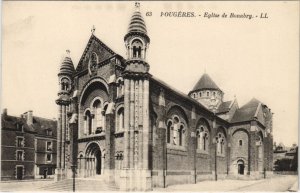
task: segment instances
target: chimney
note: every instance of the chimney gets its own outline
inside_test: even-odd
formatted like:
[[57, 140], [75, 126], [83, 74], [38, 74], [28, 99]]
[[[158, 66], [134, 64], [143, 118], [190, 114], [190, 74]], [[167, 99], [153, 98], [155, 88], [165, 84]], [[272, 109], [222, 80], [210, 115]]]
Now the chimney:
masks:
[[4, 108], [3, 111], [3, 116], [7, 116], [7, 108]]
[[27, 119], [27, 123], [28, 125], [32, 125], [33, 123], [33, 112], [34, 111], [30, 110], [25, 114], [27, 114], [26, 121]]

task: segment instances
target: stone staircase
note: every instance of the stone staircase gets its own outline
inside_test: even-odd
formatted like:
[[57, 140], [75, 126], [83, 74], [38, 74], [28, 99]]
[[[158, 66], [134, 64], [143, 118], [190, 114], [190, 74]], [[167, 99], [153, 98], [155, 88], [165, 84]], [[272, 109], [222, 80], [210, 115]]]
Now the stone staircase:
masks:
[[[103, 178], [95, 177], [91, 177], [87, 178], [76, 178], [75, 183], [75, 190], [76, 192], [81, 191], [117, 191], [119, 190], [114, 184], [106, 183]], [[71, 179], [67, 179], [61, 181], [55, 182], [39, 188], [37, 188], [37, 191], [45, 191], [66, 192], [72, 192], [73, 190], [73, 180]]]

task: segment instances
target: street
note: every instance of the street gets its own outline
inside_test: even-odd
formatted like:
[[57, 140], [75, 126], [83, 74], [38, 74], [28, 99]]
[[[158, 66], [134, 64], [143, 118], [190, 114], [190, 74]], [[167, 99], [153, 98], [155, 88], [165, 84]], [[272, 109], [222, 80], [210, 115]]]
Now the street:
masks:
[[[272, 178], [257, 180], [229, 180], [207, 181], [203, 181], [196, 184], [172, 185], [166, 188], [156, 188], [152, 191], [166, 192], [183, 191], [203, 192], [216, 191], [226, 192], [230, 191], [239, 192], [251, 192], [255, 191], [266, 192], [284, 192], [293, 186], [298, 179], [298, 176], [294, 175], [276, 175]], [[46, 180], [44, 181], [39, 180], [35, 181], [6, 182], [0, 182], [0, 192], [15, 191], [72, 191], [72, 184], [71, 180], [67, 180], [59, 182], [55, 182], [52, 180]], [[103, 182], [103, 179], [90, 179], [86, 178], [84, 179], [78, 179], [76, 184], [77, 188], [76, 190], [83, 191], [117, 191], [113, 187]]]
[[290, 189], [298, 179], [298, 175], [274, 175], [274, 177], [272, 178], [257, 180], [229, 180], [207, 181], [203, 181], [196, 184], [173, 185], [166, 188], [167, 189], [161, 188], [157, 188], [153, 190], [162, 192], [165, 191], [169, 192], [180, 191], [192, 191], [197, 192], [202, 191], [200, 192], [219, 191], [223, 192], [225, 191], [244, 192], [255, 191], [266, 192], [270, 191], [275, 192], [281, 192], [288, 191], [289, 187]]

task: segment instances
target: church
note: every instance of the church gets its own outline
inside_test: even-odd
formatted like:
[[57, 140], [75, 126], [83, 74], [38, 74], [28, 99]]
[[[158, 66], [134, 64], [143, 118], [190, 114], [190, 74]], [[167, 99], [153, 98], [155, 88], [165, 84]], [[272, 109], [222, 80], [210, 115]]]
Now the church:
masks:
[[196, 85], [186, 94], [176, 90], [150, 73], [151, 64], [147, 63], [147, 56], [150, 40], [145, 21], [138, 2], [130, 20], [128, 30], [124, 37], [126, 56], [121, 56], [113, 51], [92, 33], [85, 49], [76, 68], [73, 63], [68, 51], [62, 63], [58, 74], [59, 90], [56, 102], [58, 106], [57, 151], [57, 158], [56, 181], [72, 177], [72, 171], [76, 171], [76, 178], [85, 178], [101, 176], [108, 182], [125, 191], [137, 190], [142, 191], [148, 191], [155, 187], [165, 187], [172, 184], [189, 183], [195, 183], [205, 180], [215, 180], [224, 178], [241, 179], [259, 179], [272, 174], [273, 161], [272, 111], [266, 104], [254, 98], [244, 105], [239, 107], [236, 97], [230, 101], [223, 101], [224, 92], [206, 73], [202, 75]]

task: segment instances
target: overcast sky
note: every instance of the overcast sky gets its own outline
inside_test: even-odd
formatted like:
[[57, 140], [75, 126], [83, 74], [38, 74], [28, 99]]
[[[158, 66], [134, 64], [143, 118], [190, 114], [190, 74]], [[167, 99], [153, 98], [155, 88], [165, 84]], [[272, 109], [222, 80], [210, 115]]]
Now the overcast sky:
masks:
[[[141, 10], [146, 21], [149, 36], [151, 40], [148, 56], [148, 61], [150, 65], [150, 73], [186, 94], [192, 89], [205, 70], [225, 93], [225, 100], [231, 100], [236, 95], [240, 107], [254, 97], [266, 104], [274, 114], [274, 124], [273, 129], [275, 141], [290, 145], [298, 140], [298, 131], [299, 45], [299, 2], [260, 2], [256, 1], [244, 2], [141, 2]], [[56, 102], [58, 87], [58, 80], [57, 75], [59, 66], [66, 49], [70, 49], [73, 62], [76, 67], [91, 34], [91, 28], [94, 24], [96, 28], [95, 35], [121, 56], [125, 56], [125, 48], [123, 40], [134, 6], [134, 2], [98, 2], [94, 1], [84, 2], [69, 1], [57, 2], [23, 2], [3, 1], [2, 81], [2, 108], [8, 108], [8, 114], [18, 115], [31, 109], [35, 115], [50, 118], [57, 117], [57, 107]], [[269, 19], [230, 19], [194, 17], [190, 18], [179, 18], [161, 17], [161, 12], [168, 11], [188, 11], [203, 16], [204, 12], [249, 14], [258, 15], [262, 12], [268, 14]], [[144, 13], [152, 11], [152, 17], [146, 17]]]

